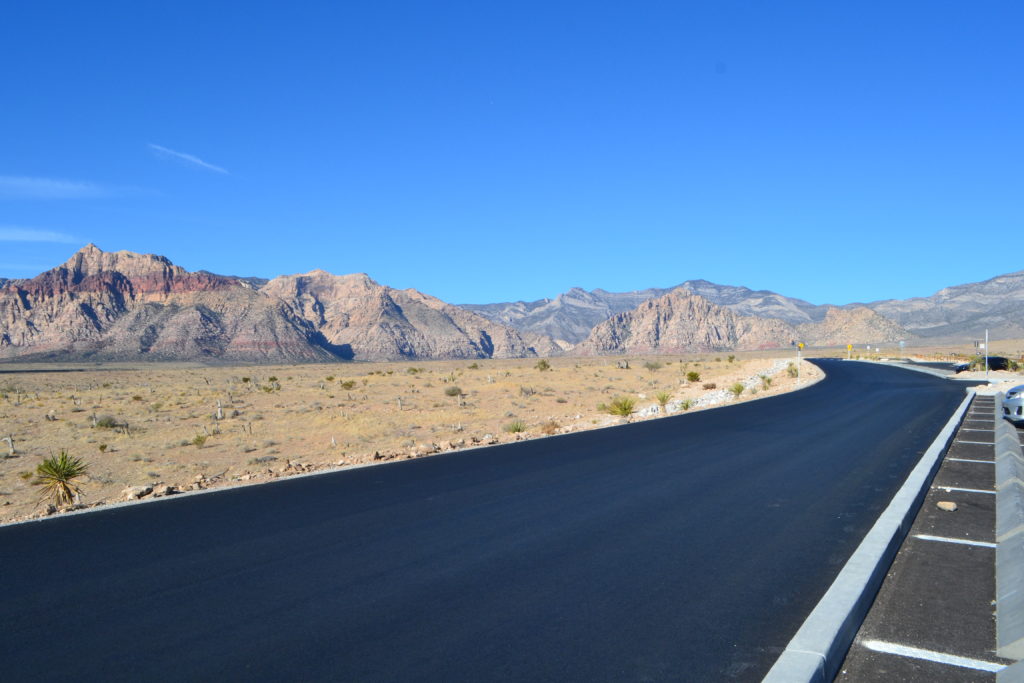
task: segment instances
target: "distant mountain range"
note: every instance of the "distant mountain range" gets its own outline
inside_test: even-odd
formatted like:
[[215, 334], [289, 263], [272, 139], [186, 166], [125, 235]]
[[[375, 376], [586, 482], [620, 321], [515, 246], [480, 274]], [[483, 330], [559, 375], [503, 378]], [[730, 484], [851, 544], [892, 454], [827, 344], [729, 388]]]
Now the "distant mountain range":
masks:
[[632, 310], [646, 301], [657, 298], [677, 289], [683, 289], [700, 296], [715, 304], [728, 307], [741, 315], [780, 319], [793, 325], [822, 320], [829, 306], [820, 306], [767, 291], [754, 291], [744, 287], [718, 285], [704, 280], [690, 280], [670, 288], [653, 288], [631, 292], [617, 293], [596, 289], [588, 292], [580, 288], [574, 288], [554, 298], [528, 302], [522, 301], [492, 304], [463, 304], [462, 307], [517, 329], [545, 335], [573, 344], [583, 341], [595, 326], [617, 314]]
[[106, 253], [90, 243], [59, 266], [30, 279], [0, 279], [0, 360], [190, 360], [247, 363], [281, 363], [355, 360], [522, 358], [562, 354], [677, 353], [695, 351], [786, 347], [798, 339], [814, 345], [896, 341], [916, 335], [934, 340], [973, 339], [987, 326], [994, 337], [1024, 337], [1024, 271], [973, 284], [947, 288], [930, 297], [824, 307], [771, 292], [693, 280], [672, 288], [619, 293], [575, 288], [552, 299], [529, 302], [455, 306], [413, 289], [397, 290], [377, 283], [364, 274], [334, 275], [320, 270], [266, 280], [186, 271], [164, 257], [123, 251]]
[[[0, 290], [0, 359], [45, 360], [190, 360], [259, 363], [281, 363], [344, 360], [392, 360], [404, 358], [473, 358], [537, 356], [538, 352], [517, 331], [413, 290], [396, 290], [377, 284], [365, 275], [334, 276], [319, 270], [305, 275], [283, 276], [266, 282], [186, 271], [163, 257], [126, 252], [107, 253], [89, 244], [60, 266], [29, 280], [13, 280]], [[548, 339], [540, 339], [542, 354], [559, 348]]]
[[683, 289], [744, 316], [778, 319], [794, 325], [823, 322], [830, 310], [867, 308], [892, 321], [912, 335], [938, 342], [953, 342], [982, 338], [986, 328], [994, 338], [1024, 338], [1024, 270], [979, 282], [946, 288], [929, 297], [834, 305], [818, 305], [769, 291], [736, 286], [720, 285], [703, 280], [689, 280], [670, 288], [656, 288], [620, 293], [574, 288], [551, 299], [490, 304], [463, 304], [465, 308], [524, 332], [542, 333], [571, 344], [581, 343], [599, 323], [677, 289]]

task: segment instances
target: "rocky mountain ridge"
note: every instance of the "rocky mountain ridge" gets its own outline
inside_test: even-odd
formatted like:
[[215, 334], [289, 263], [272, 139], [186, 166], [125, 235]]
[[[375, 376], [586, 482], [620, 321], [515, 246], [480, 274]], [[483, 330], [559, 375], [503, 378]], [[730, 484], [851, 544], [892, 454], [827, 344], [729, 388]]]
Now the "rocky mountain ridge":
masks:
[[677, 289], [687, 290], [717, 305], [726, 306], [741, 315], [780, 319], [791, 324], [798, 324], [818, 321], [823, 319], [829, 306], [820, 306], [765, 290], [754, 290], [744, 287], [720, 285], [704, 280], [688, 280], [674, 287], [666, 288], [653, 288], [628, 292], [611, 292], [601, 289], [589, 291], [576, 287], [551, 299], [545, 299], [529, 302], [522, 301], [491, 304], [463, 304], [462, 307], [523, 332], [539, 333], [573, 344], [583, 341], [595, 326], [617, 314], [631, 310], [645, 302], [662, 296]]
[[830, 308], [822, 321], [793, 325], [782, 319], [740, 315], [729, 307], [716, 304], [684, 288], [679, 288], [657, 298], [646, 301], [633, 310], [617, 314], [594, 328], [588, 338], [575, 347], [574, 351], [584, 355], [706, 352], [737, 350], [755, 350], [788, 347], [800, 340], [814, 346], [872, 342], [890, 342], [908, 338], [908, 332], [867, 308]]
[[121, 252], [104, 252], [91, 243], [72, 256], [67, 262], [32, 279], [11, 281], [0, 289], [0, 359], [121, 360], [193, 360], [256, 363], [320, 362], [343, 359], [390, 360], [401, 358], [472, 358], [536, 356], [537, 352], [516, 331], [413, 290], [397, 291], [377, 284], [365, 276], [334, 276], [319, 270], [304, 276], [284, 276], [257, 288], [251, 281], [203, 272], [188, 272], [160, 256]]

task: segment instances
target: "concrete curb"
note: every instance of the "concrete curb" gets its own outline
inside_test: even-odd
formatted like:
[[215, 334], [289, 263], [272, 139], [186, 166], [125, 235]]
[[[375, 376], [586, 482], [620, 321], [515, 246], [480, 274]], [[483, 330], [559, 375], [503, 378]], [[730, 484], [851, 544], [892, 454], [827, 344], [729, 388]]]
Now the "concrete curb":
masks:
[[921, 458], [893, 499], [880, 516], [763, 680], [768, 683], [824, 682], [833, 680], [882, 583], [890, 565], [910, 528], [941, 462], [941, 458], [974, 397], [974, 393], [969, 389], [968, 394]]
[[[1016, 430], [1009, 422], [1001, 418], [1003, 398], [1001, 394], [996, 404], [996, 487], [997, 491], [996, 516], [996, 610], [997, 654], [1001, 657], [1018, 660], [1024, 659], [1024, 482], [1024, 457]], [[1020, 680], [1010, 673], [1000, 673], [998, 680]], [[1010, 669], [1021, 669], [1016, 665]]]

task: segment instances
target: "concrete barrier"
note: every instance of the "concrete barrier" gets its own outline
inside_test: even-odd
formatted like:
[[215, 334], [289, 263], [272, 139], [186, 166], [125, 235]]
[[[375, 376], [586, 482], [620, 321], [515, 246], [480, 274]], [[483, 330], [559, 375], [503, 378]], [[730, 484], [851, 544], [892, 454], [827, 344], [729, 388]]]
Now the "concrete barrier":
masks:
[[[1024, 660], [1024, 480], [1024, 457], [1015, 428], [1001, 416], [1001, 394], [996, 402], [996, 486], [997, 490], [996, 511], [996, 578], [997, 654], [1003, 658]], [[1011, 670], [1022, 673], [1020, 664], [999, 673], [998, 681], [1023, 680], [1015, 677]]]

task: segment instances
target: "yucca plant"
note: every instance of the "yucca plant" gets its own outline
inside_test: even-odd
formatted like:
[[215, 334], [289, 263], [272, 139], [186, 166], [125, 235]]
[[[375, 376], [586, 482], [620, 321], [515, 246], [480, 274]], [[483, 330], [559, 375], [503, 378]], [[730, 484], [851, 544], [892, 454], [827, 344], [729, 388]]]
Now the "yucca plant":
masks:
[[74, 479], [84, 475], [89, 467], [79, 458], [71, 457], [66, 450], [61, 450], [59, 455], [51, 456], [38, 465], [36, 473], [37, 477], [36, 484], [42, 487], [43, 497], [48, 497], [57, 505], [71, 503], [81, 491]]
[[667, 392], [662, 391], [655, 394], [655, 397], [660, 407], [664, 409], [665, 407], [671, 399], [671, 395]]
[[745, 388], [743, 384], [738, 382], [729, 387], [729, 391], [737, 398], [742, 394]]
[[510, 433], [518, 433], [526, 431], [527, 426], [525, 422], [521, 420], [516, 420], [507, 424], [503, 427], [504, 431]]
[[612, 400], [610, 404], [606, 406], [598, 406], [610, 414], [624, 417], [628, 417], [634, 412], [635, 406], [635, 399], [627, 397], [617, 397]]

